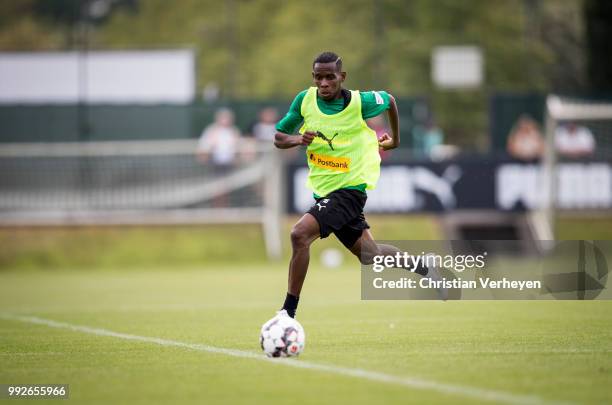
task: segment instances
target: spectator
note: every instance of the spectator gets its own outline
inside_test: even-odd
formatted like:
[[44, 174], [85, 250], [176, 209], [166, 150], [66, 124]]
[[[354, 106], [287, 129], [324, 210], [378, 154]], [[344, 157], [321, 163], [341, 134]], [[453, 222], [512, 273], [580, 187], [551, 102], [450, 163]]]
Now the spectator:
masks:
[[198, 160], [202, 162], [206, 162], [210, 159], [215, 166], [222, 169], [230, 167], [234, 163], [238, 150], [240, 138], [240, 131], [234, 124], [234, 115], [232, 111], [224, 108], [216, 112], [214, 122], [205, 128], [198, 142], [197, 151]]
[[259, 121], [254, 124], [251, 131], [254, 138], [259, 141], [264, 141], [270, 143], [271, 147], [275, 136], [276, 130], [275, 126], [278, 120], [278, 113], [276, 109], [271, 107], [262, 109], [259, 113]]
[[425, 153], [430, 156], [436, 147], [443, 144], [444, 136], [442, 131], [433, 120], [430, 120], [426, 126], [426, 130], [424, 136], [424, 142], [423, 144]]
[[544, 150], [544, 140], [538, 125], [533, 119], [526, 115], [522, 115], [512, 129], [508, 137], [507, 148], [509, 155], [517, 159], [529, 161], [537, 159], [541, 157]]
[[558, 153], [564, 157], [575, 158], [579, 158], [593, 155], [596, 146], [594, 136], [588, 128], [583, 126], [579, 126], [572, 122], [571, 122], [558, 128], [557, 129], [555, 135], [555, 146]]
[[430, 119], [427, 123], [425, 127], [421, 126], [415, 126], [413, 133], [413, 147], [417, 153], [423, 154], [429, 157], [436, 153], [436, 149], [442, 145], [444, 140], [444, 135], [442, 130], [438, 127], [433, 119]]

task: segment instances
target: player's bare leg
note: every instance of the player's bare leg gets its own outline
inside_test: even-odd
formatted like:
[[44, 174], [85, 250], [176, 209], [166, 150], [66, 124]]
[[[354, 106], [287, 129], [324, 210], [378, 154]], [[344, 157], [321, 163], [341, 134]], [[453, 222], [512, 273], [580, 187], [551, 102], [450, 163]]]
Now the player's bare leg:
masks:
[[[353, 246], [349, 249], [359, 260], [363, 264], [368, 265], [373, 263], [374, 257], [378, 255], [389, 256], [395, 256], [396, 253], [404, 253], [396, 247], [391, 245], [377, 243], [374, 239], [369, 229], [364, 229], [361, 236]], [[428, 268], [422, 265], [415, 269], [407, 269], [425, 277], [431, 278], [435, 280], [439, 280], [440, 276], [436, 268]], [[448, 291], [444, 288], [437, 288], [441, 299], [446, 300], [448, 296]]]
[[381, 255], [394, 255], [398, 252], [402, 253], [397, 247], [390, 245], [377, 243], [374, 239], [369, 229], [364, 229], [361, 236], [353, 246], [349, 250], [359, 259], [362, 264], [372, 264], [374, 256]]
[[307, 213], [295, 224], [291, 232], [292, 257], [290, 261], [288, 279], [288, 293], [283, 307], [291, 317], [294, 317], [301, 290], [308, 270], [310, 255], [310, 246], [320, 235], [320, 230], [318, 222], [312, 215]]

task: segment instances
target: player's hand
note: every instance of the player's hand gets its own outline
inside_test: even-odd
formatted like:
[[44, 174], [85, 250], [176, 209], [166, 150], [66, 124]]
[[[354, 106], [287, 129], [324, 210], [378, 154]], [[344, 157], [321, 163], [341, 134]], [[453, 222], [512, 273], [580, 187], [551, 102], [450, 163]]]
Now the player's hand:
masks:
[[384, 150], [388, 150], [396, 148], [396, 147], [395, 143], [391, 137], [388, 133], [384, 133], [378, 140], [379, 147]]
[[307, 146], [311, 144], [313, 140], [316, 136], [317, 135], [316, 132], [310, 131], [305, 131], [303, 135], [301, 137], [301, 145], [303, 146]]

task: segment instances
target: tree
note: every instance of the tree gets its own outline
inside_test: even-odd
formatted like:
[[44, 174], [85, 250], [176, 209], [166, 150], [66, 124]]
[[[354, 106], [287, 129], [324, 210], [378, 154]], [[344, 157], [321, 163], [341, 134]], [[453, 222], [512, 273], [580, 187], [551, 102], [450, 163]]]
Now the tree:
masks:
[[588, 64], [589, 89], [595, 93], [608, 95], [612, 94], [612, 52], [610, 52], [610, 38], [612, 38], [612, 2], [605, 0], [587, 0], [583, 9], [586, 22], [586, 45]]

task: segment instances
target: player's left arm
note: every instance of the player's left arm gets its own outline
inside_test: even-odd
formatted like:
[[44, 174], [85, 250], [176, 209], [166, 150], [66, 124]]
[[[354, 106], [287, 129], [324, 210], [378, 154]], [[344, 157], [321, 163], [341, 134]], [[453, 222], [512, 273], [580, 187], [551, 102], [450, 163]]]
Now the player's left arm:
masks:
[[400, 143], [399, 120], [399, 115], [397, 106], [395, 98], [389, 93], [389, 107], [387, 111], [389, 124], [390, 124], [392, 134], [390, 135], [386, 133], [381, 136], [379, 140], [379, 146], [384, 150], [388, 150], [393, 149], [399, 147]]

